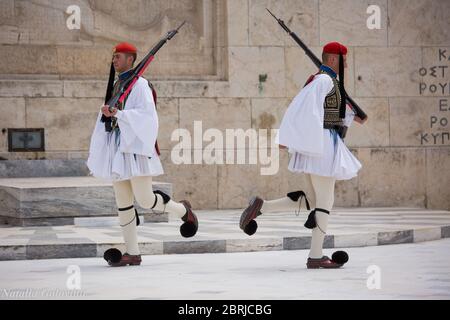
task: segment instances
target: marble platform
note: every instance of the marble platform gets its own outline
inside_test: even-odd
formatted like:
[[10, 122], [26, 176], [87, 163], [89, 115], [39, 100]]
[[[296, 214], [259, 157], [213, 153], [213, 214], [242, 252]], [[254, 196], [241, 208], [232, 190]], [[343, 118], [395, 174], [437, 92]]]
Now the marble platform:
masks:
[[86, 164], [86, 159], [51, 159], [25, 160], [16, 159], [12, 160], [0, 160], [0, 179], [5, 178], [19, 178], [42, 177], [66, 177], [85, 176], [89, 176], [89, 170]]
[[[194, 238], [184, 238], [179, 234], [180, 219], [169, 214], [169, 223], [145, 223], [137, 228], [140, 251], [145, 255], [238, 252], [310, 249], [311, 231], [303, 226], [307, 216], [306, 211], [297, 216], [292, 212], [264, 214], [258, 217], [258, 231], [252, 236], [248, 236], [239, 229], [239, 220], [242, 210], [194, 210], [199, 218], [199, 231]], [[333, 248], [361, 247], [421, 242], [450, 237], [450, 211], [413, 208], [335, 208], [330, 216], [328, 229], [324, 245], [326, 254], [331, 254]], [[123, 238], [117, 219], [108, 224], [100, 218], [75, 218], [75, 225], [38, 227], [0, 227], [0, 260], [42, 259], [55, 258], [101, 257], [106, 250], [115, 246], [124, 252]]]
[[[112, 183], [88, 176], [86, 177], [51, 177], [29, 178], [6, 178], [0, 179], [0, 224], [5, 224], [18, 226], [74, 225], [76, 218], [87, 217], [117, 217], [117, 211]], [[167, 214], [153, 212], [149, 209], [143, 209], [136, 204], [138, 212], [143, 215], [145, 221], [158, 222], [168, 222]], [[153, 182], [153, 190], [160, 190], [172, 196], [172, 187], [171, 183]]]

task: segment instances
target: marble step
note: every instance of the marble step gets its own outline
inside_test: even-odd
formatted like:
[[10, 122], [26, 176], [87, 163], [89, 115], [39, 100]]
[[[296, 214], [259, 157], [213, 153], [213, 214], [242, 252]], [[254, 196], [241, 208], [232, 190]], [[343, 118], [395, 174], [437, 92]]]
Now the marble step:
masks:
[[[6, 178], [0, 179], [0, 223], [18, 226], [70, 225], [75, 223], [75, 218], [86, 217], [112, 217], [117, 216], [117, 208], [115, 203], [113, 187], [111, 182], [106, 181], [88, 176], [89, 177], [51, 177], [29, 178]], [[168, 222], [168, 217], [167, 213], [152, 212], [152, 210], [139, 207], [136, 202], [136, 207], [140, 215], [144, 216], [146, 222]], [[163, 182], [153, 182], [153, 189], [162, 191], [172, 196], [172, 184]]]
[[0, 178], [19, 178], [42, 177], [58, 177], [89, 176], [89, 171], [86, 164], [86, 160], [82, 159], [57, 159], [49, 160], [51, 159], [33, 160], [4, 160], [0, 158]]
[[[250, 237], [239, 228], [239, 220], [243, 209], [231, 210], [197, 210], [193, 207], [199, 221], [199, 229], [194, 238], [182, 238], [179, 229], [182, 222], [177, 216], [169, 216], [168, 223], [144, 223], [137, 228], [138, 241], [141, 254], [145, 255], [247, 252], [281, 250], [309, 250], [311, 243], [311, 230], [304, 228], [303, 224], [307, 217], [306, 212], [297, 217], [294, 212], [267, 213], [258, 217], [258, 231]], [[43, 259], [63, 258], [102, 257], [105, 251], [113, 247], [125, 252], [122, 230], [117, 222], [117, 217], [99, 217], [95, 218], [75, 218], [75, 225], [59, 226], [8, 227], [0, 225], [0, 260]], [[439, 240], [450, 237], [450, 212], [429, 210], [429, 215], [440, 215], [441, 219], [432, 225], [423, 225], [429, 220], [425, 217], [415, 219], [414, 209], [404, 208], [397, 209], [392, 213], [405, 219], [405, 224], [394, 225], [382, 213], [376, 220], [370, 219], [363, 225], [356, 225], [352, 221], [367, 215], [367, 208], [341, 208], [333, 211], [329, 221], [327, 234], [324, 240], [324, 254], [330, 255], [339, 248], [347, 248], [397, 244], [416, 243]], [[373, 215], [385, 212], [384, 208], [371, 208]], [[345, 221], [337, 217], [349, 213], [353, 213], [353, 217], [348, 217]], [[115, 218], [115, 223], [105, 226], [105, 222]], [[104, 225], [93, 224], [100, 222]], [[414, 219], [414, 224], [410, 223]]]

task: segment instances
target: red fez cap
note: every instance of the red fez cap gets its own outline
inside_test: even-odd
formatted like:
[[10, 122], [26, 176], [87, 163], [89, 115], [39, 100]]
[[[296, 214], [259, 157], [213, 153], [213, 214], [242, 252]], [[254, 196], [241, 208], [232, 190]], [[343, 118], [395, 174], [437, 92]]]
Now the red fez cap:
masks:
[[137, 51], [136, 47], [131, 44], [126, 42], [122, 42], [115, 46], [114, 51], [114, 53], [120, 53], [118, 52], [125, 53], [137, 53]]
[[343, 45], [337, 42], [330, 42], [323, 47], [323, 53], [335, 54], [339, 54], [346, 55], [347, 53], [347, 48]]

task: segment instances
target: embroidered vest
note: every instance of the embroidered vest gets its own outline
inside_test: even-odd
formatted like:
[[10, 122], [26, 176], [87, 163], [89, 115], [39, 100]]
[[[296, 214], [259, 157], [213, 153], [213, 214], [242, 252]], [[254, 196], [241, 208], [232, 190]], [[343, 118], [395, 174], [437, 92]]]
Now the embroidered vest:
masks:
[[[341, 97], [339, 89], [339, 83], [337, 79], [330, 76], [333, 82], [333, 87], [330, 92], [326, 95], [324, 102], [324, 128], [329, 129], [336, 129], [336, 127], [341, 127], [344, 125], [343, 120], [339, 115], [339, 111], [341, 102]], [[329, 74], [322, 70], [318, 74]]]

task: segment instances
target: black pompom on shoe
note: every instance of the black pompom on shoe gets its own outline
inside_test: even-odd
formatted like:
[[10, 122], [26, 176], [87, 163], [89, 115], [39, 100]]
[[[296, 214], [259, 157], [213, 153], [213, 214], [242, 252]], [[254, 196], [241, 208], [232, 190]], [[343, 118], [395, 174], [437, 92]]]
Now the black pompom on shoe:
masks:
[[186, 238], [193, 237], [196, 233], [198, 229], [198, 228], [194, 223], [190, 222], [184, 222], [180, 227], [180, 234], [184, 237]]
[[239, 225], [242, 230], [249, 236], [253, 235], [257, 230], [258, 226], [255, 220], [261, 213], [260, 211], [264, 202], [261, 198], [257, 197], [253, 197], [250, 201], [249, 206], [245, 209], [241, 215]]
[[344, 251], [337, 251], [332, 254], [332, 258], [331, 260], [336, 263], [344, 265], [342, 264], [344, 264], [348, 262], [349, 258], [348, 254]]
[[255, 220], [251, 220], [244, 228], [244, 232], [248, 235], [250, 236], [256, 233], [258, 226], [257, 222]]
[[185, 200], [179, 202], [185, 206], [187, 212], [186, 213], [182, 218], [183, 223], [180, 227], [180, 233], [183, 237], [187, 238], [192, 237], [197, 233], [198, 227], [198, 220], [196, 216], [192, 211], [191, 206], [189, 202]]
[[112, 248], [105, 251], [103, 256], [106, 261], [107, 261], [109, 265], [120, 262], [122, 257], [122, 253], [118, 249], [114, 248]]

